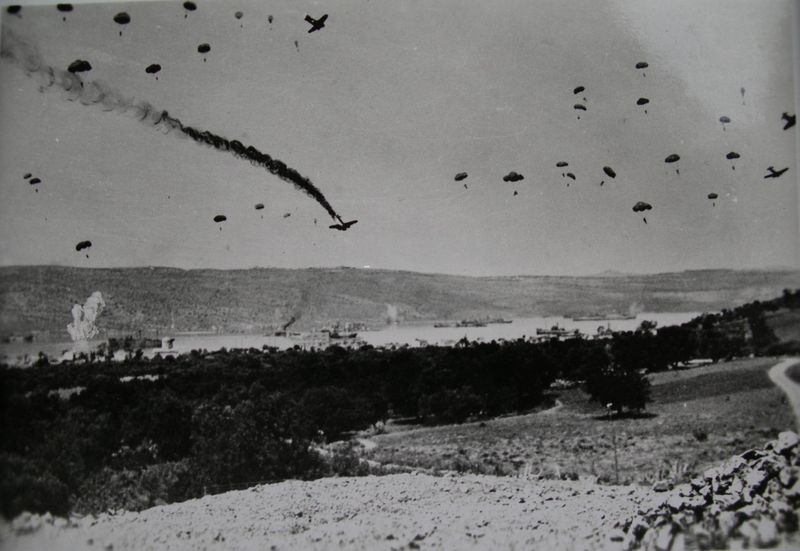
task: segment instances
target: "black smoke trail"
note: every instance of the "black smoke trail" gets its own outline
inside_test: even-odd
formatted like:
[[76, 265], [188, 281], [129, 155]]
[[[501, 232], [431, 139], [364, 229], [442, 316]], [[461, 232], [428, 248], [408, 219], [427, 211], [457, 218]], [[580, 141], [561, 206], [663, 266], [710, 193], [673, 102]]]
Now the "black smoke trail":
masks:
[[236, 140], [231, 140], [206, 130], [201, 130], [186, 124], [166, 111], [157, 109], [145, 101], [134, 101], [101, 81], [95, 80], [85, 82], [76, 74], [52, 67], [44, 63], [35, 47], [4, 27], [0, 47], [0, 56], [21, 66], [26, 72], [39, 78], [41, 92], [51, 88], [63, 90], [68, 101], [78, 101], [86, 106], [97, 105], [108, 111], [116, 111], [122, 114], [130, 114], [143, 123], [168, 131], [175, 130], [199, 143], [230, 154], [268, 171], [316, 200], [334, 220], [341, 221], [341, 217], [333, 208], [319, 189], [309, 179], [279, 160], [274, 158], [251, 145], [247, 146]]

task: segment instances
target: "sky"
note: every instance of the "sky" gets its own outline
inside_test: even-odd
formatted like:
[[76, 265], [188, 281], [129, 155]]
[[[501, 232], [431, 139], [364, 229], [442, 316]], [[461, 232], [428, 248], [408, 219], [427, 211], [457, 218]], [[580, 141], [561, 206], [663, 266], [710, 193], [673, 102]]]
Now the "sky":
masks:
[[[647, 273], [710, 268], [800, 267], [796, 128], [783, 132], [782, 112], [796, 113], [792, 50], [792, 0], [569, 0], [505, 0], [500, 2], [343, 0], [336, 2], [197, 1], [197, 11], [187, 12], [180, 1], [80, 4], [65, 15], [52, 6], [24, 6], [18, 15], [2, 14], [2, 30], [35, 45], [46, 64], [63, 69], [79, 58], [93, 66], [82, 78], [102, 81], [126, 97], [146, 101], [189, 124], [256, 147], [310, 178], [344, 220], [359, 220], [346, 233], [327, 228], [333, 221], [315, 200], [262, 168], [121, 114], [86, 105], [53, 88], [40, 90], [40, 81], [9, 60], [0, 60], [0, 265], [55, 264], [86, 267], [157, 266], [215, 268], [351, 266], [472, 275], [585, 275], [609, 271]], [[323, 30], [309, 34], [305, 14], [330, 14]], [[769, 165], [790, 170], [778, 179], [763, 179]], [[112, 20], [122, 10], [132, 18], [123, 28]], [[631, 207], [641, 200], [654, 207], [638, 214]], [[511, 170], [525, 176], [518, 182], [502, 181]], [[157, 76], [144, 72], [152, 62], [163, 66]], [[28, 172], [42, 181], [32, 186], [22, 177]], [[682, 158], [672, 166], [663, 161], [673, 152]], [[89, 250], [74, 250], [83, 239], [93, 242]], [[742, 156], [734, 164], [724, 156], [732, 150]], [[207, 55], [196, 52], [199, 43], [211, 44]], [[635, 102], [641, 96], [651, 100], [646, 109]], [[613, 179], [602, 173], [605, 165], [616, 171]]]

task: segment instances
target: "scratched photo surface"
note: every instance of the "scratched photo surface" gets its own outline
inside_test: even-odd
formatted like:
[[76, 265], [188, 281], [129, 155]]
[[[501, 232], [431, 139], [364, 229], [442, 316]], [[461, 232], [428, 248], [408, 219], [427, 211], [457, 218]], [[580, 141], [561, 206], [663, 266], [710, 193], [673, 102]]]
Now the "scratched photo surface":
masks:
[[3, 4], [0, 10], [0, 491], [0, 548], [31, 549], [604, 549], [800, 545], [800, 439], [795, 434], [800, 393], [800, 224], [798, 188], [798, 2], [791, 0], [550, 0], [454, 1], [173, 0], [132, 2]]

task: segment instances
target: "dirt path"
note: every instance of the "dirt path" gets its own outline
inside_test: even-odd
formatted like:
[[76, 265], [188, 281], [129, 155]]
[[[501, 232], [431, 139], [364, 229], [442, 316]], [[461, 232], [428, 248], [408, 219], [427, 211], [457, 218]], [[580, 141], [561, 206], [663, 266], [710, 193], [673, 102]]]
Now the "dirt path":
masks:
[[562, 409], [564, 406], [563, 402], [560, 401], [562, 400], [556, 399], [553, 407], [550, 408], [539, 413], [541, 415], [546, 415], [555, 413]]
[[789, 358], [779, 363], [770, 369], [769, 374], [770, 379], [780, 388], [785, 392], [788, 397], [795, 415], [795, 419], [796, 427], [800, 427], [800, 385], [788, 377], [787, 370], [800, 362], [800, 358]]

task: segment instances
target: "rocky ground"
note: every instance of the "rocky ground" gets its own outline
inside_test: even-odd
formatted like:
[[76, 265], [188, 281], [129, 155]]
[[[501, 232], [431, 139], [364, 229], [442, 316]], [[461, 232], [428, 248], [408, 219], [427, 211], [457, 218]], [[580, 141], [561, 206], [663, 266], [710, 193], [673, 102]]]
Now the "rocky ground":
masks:
[[143, 550], [147, 549], [194, 550], [330, 549], [335, 548], [380, 550], [434, 548], [447, 549], [595, 549], [619, 545], [610, 539], [609, 527], [618, 519], [635, 514], [658, 497], [646, 487], [600, 486], [588, 482], [542, 481], [474, 475], [437, 477], [421, 474], [399, 474], [380, 477], [336, 478], [308, 482], [290, 481], [149, 509], [141, 512], [68, 519], [24, 515], [1, 529], [3, 550]]
[[0, 526], [0, 547], [9, 550], [140, 550], [151, 549], [190, 550], [335, 549], [525, 549], [681, 551], [685, 549], [800, 548], [797, 532], [800, 507], [800, 436], [786, 431], [762, 448], [749, 450], [705, 472], [690, 483], [671, 489], [665, 481], [652, 487], [598, 485], [589, 481], [559, 481], [449, 473], [442, 477], [413, 473], [373, 477], [325, 479], [311, 482], [288, 481], [145, 510], [68, 519], [25, 514]]
[[719, 466], [709, 469], [689, 483], [670, 490], [666, 482], [658, 483], [652, 488], [657, 492], [667, 492], [662, 503], [642, 511], [622, 524], [627, 534], [623, 539], [623, 549], [643, 548], [647, 551], [681, 551], [685, 549], [770, 548], [778, 546], [795, 549], [800, 548], [800, 539], [797, 535], [800, 506], [800, 438], [796, 433], [787, 431], [761, 449], [752, 449], [731, 458]]

